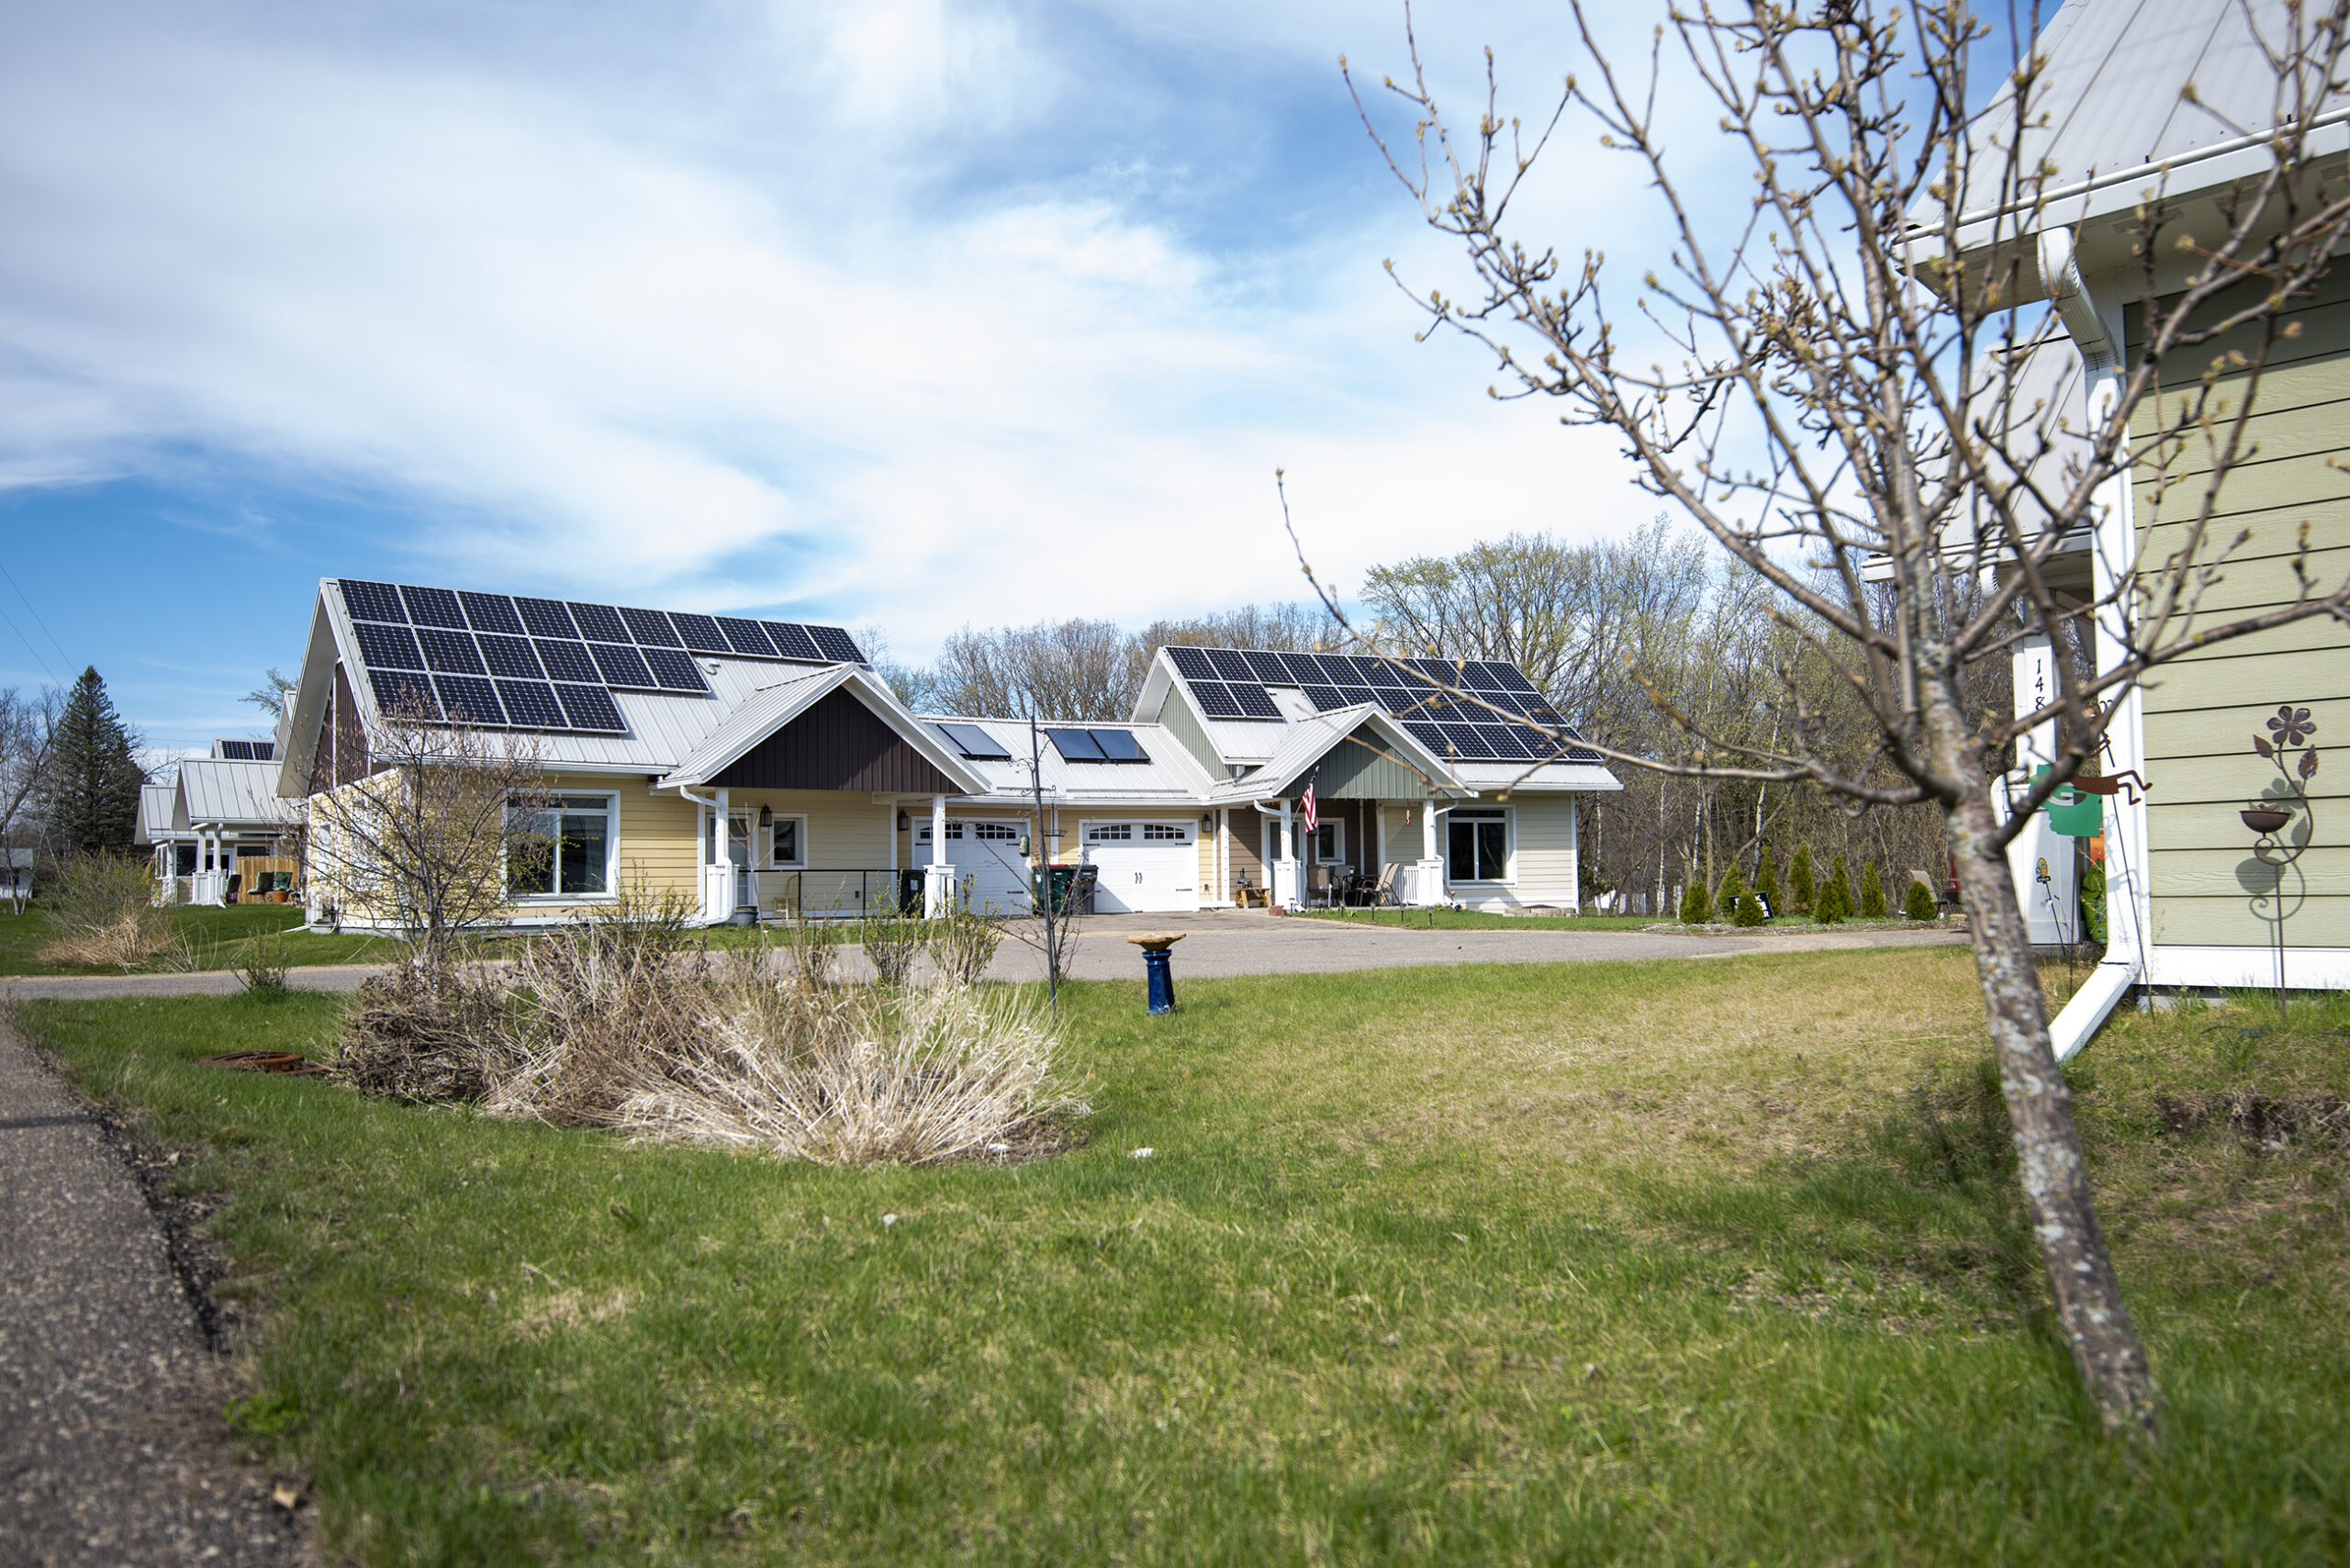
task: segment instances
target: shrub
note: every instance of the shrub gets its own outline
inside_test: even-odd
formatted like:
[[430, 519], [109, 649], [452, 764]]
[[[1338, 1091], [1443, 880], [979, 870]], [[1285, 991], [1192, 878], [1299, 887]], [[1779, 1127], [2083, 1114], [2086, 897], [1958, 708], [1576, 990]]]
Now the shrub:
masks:
[[1723, 876], [1714, 896], [1715, 906], [1727, 915], [1735, 912], [1747, 890], [1746, 883], [1734, 861]]
[[1934, 896], [1922, 881], [1913, 879], [1909, 883], [1905, 896], [1903, 911], [1905, 918], [1914, 921], [1930, 922], [1940, 917]]
[[2106, 876], [2101, 863], [2091, 861], [2084, 867], [2079, 882], [2079, 902], [2082, 935], [2086, 940], [2101, 945], [2107, 941]]
[[1772, 914], [1783, 912], [1785, 905], [1779, 881], [1769, 846], [1765, 844], [1760, 847], [1758, 869], [1753, 889]]
[[253, 995], [273, 999], [282, 998], [288, 993], [287, 976], [288, 969], [279, 943], [268, 933], [257, 933], [240, 950], [236, 969], [246, 991]]
[[1757, 927], [1766, 924], [1766, 915], [1761, 901], [1752, 890], [1743, 892], [1737, 904], [1733, 922], [1740, 927]]
[[1835, 858], [1829, 873], [1816, 889], [1813, 902], [1813, 918], [1821, 924], [1838, 924], [1852, 917], [1852, 902], [1843, 857], [1840, 853]]
[[77, 856], [65, 862], [49, 891], [49, 937], [37, 955], [47, 963], [132, 969], [173, 946], [174, 928], [170, 911], [155, 904], [155, 883], [146, 861], [101, 852]]
[[913, 965], [924, 944], [923, 922], [894, 911], [887, 913], [869, 914], [858, 924], [858, 939], [867, 958], [873, 965], [879, 983], [898, 989], [906, 985]]
[[933, 924], [929, 938], [933, 960], [941, 980], [951, 984], [968, 986], [979, 983], [1003, 936], [1002, 921], [984, 912], [972, 911], [966, 903]]
[[1816, 887], [1807, 846], [1799, 846], [1791, 863], [1788, 877], [1788, 890], [1795, 908], [1811, 912], [1816, 902]]
[[1702, 879], [1693, 878], [1683, 898], [1679, 914], [1680, 923], [1690, 924], [1709, 924], [1713, 916], [1711, 902]]
[[1860, 918], [1881, 920], [1887, 918], [1889, 911], [1877, 868], [1873, 861], [1864, 862], [1859, 905]]

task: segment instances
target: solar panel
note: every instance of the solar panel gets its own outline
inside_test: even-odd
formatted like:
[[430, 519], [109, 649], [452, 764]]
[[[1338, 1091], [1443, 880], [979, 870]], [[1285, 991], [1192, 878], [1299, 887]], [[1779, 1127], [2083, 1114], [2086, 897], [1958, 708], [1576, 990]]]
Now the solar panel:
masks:
[[1279, 719], [1283, 716], [1281, 709], [1261, 685], [1232, 683], [1230, 689], [1234, 697], [1240, 704], [1244, 716], [1252, 718]]
[[692, 657], [680, 649], [666, 647], [643, 648], [642, 653], [655, 684], [662, 689], [699, 694], [709, 690], [700, 672]]
[[408, 610], [408, 619], [417, 624], [464, 630], [466, 624], [455, 593], [446, 589], [401, 585], [400, 593]]
[[478, 676], [487, 673], [474, 639], [469, 633], [433, 627], [420, 627], [416, 634], [427, 668], [462, 675]]
[[764, 623], [779, 654], [787, 658], [814, 661], [822, 659], [823, 655], [808, 626], [798, 623], [770, 622]]
[[1448, 755], [1449, 749], [1442, 726], [1430, 721], [1407, 721], [1403, 726], [1409, 734], [1439, 756]]
[[514, 679], [539, 680], [544, 678], [544, 673], [527, 638], [483, 633], [476, 638], [486, 666], [492, 676]]
[[557, 684], [554, 689], [572, 729], [602, 733], [625, 733], [626, 725], [610, 694], [599, 687]]
[[217, 744], [220, 757], [227, 760], [251, 760], [252, 742], [223, 739]]
[[413, 633], [406, 625], [396, 625], [357, 621], [353, 626], [364, 661], [370, 667], [420, 669], [425, 667]]
[[705, 614], [672, 612], [670, 619], [687, 648], [699, 652], [727, 655], [733, 651], [719, 628], [716, 620]]
[[535, 636], [572, 640], [580, 635], [563, 602], [549, 599], [518, 597], [513, 600], [517, 610], [531, 633]]
[[1257, 680], [1245, 657], [1236, 650], [1215, 648], [1206, 650], [1206, 655], [1218, 677], [1229, 682], [1248, 682]]
[[1482, 733], [1483, 726], [1462, 722], [1445, 722], [1442, 726], [1443, 733], [1460, 756], [1465, 758], [1488, 759], [1494, 755], [1490, 743]]
[[1473, 666], [1477, 678], [1474, 686], [1481, 691], [1507, 691], [1515, 689], [1508, 678], [1516, 674], [1512, 667], [1503, 662], [1481, 661]]
[[341, 585], [346, 610], [355, 618], [383, 622], [404, 622], [408, 617], [394, 585], [370, 581], [341, 579]]
[[433, 680], [442, 707], [452, 722], [466, 722], [478, 725], [502, 725], [507, 722], [491, 680], [478, 677], [459, 675], [436, 675]]
[[558, 730], [567, 728], [568, 724], [555, 698], [553, 687], [543, 681], [499, 680], [495, 685], [511, 722], [518, 727], [535, 729]]
[[543, 639], [534, 642], [534, 647], [548, 675], [556, 681], [595, 683], [602, 679], [584, 644], [576, 641]]
[[844, 663], [864, 663], [864, 657], [854, 639], [839, 627], [811, 625], [807, 629], [816, 643], [820, 652], [826, 659]]
[[1380, 700], [1375, 690], [1368, 686], [1346, 686], [1339, 689], [1347, 705], [1371, 704], [1379, 705]]
[[1093, 740], [1102, 751], [1104, 760], [1112, 762], [1146, 762], [1149, 760], [1132, 733], [1122, 730], [1097, 729], [1090, 732]]
[[398, 671], [370, 671], [368, 676], [378, 710], [388, 716], [410, 718], [419, 717], [438, 721], [442, 716], [442, 710], [427, 676]]
[[1249, 667], [1252, 678], [1261, 683], [1282, 685], [1292, 684], [1281, 656], [1278, 653], [1249, 651], [1242, 655]]
[[652, 688], [655, 686], [643, 655], [631, 644], [591, 642], [588, 646], [605, 683], [612, 687]]
[[634, 641], [643, 647], [676, 647], [682, 645], [666, 613], [658, 610], [622, 607], [618, 611]]
[[610, 605], [567, 601], [567, 605], [582, 636], [592, 642], [624, 644], [631, 642], [630, 635], [615, 607]]
[[1495, 757], [1509, 760], [1525, 760], [1536, 756], [1528, 734], [1506, 724], [1481, 724], [1476, 727], [1480, 736]]
[[1238, 718], [1243, 711], [1239, 701], [1224, 683], [1212, 680], [1196, 680], [1190, 683], [1191, 689], [1204, 713], [1213, 718]]
[[934, 725], [966, 758], [988, 760], [1010, 760], [1011, 753], [979, 726], [957, 722], [942, 722]]
[[1338, 688], [1326, 684], [1315, 684], [1303, 687], [1304, 693], [1313, 703], [1317, 711], [1329, 711], [1348, 705]]
[[744, 656], [766, 658], [775, 656], [774, 644], [757, 622], [720, 616], [718, 622], [721, 632], [727, 639], [732, 651]]
[[1334, 684], [1325, 676], [1318, 660], [1311, 655], [1297, 653], [1286, 653], [1280, 655], [1292, 683], [1303, 685]]
[[476, 632], [520, 635], [526, 629], [516, 612], [511, 599], [505, 595], [461, 591], [459, 597], [468, 622]]
[[1367, 672], [1369, 683], [1379, 688], [1399, 688], [1406, 685], [1406, 677], [1391, 660], [1384, 658], [1374, 658], [1361, 661], [1370, 667]]
[[1071, 762], [1105, 760], [1102, 748], [1089, 730], [1073, 728], [1047, 728], [1044, 733], [1064, 759]]
[[1203, 652], [1195, 647], [1180, 645], [1171, 647], [1168, 651], [1179, 673], [1188, 681], [1210, 680], [1215, 678], [1214, 668]]
[[1523, 673], [1513, 665], [1502, 664], [1495, 666], [1499, 672], [1499, 683], [1505, 689], [1530, 693], [1538, 690]]

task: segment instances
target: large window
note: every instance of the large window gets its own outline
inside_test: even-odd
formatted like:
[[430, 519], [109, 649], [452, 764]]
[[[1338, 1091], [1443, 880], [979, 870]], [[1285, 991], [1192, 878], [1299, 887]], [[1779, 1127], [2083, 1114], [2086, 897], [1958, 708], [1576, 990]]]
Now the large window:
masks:
[[608, 896], [611, 890], [610, 878], [615, 797], [605, 795], [564, 795], [555, 797], [552, 809], [519, 809], [510, 814], [514, 831], [508, 868], [508, 890], [514, 898], [556, 899]]
[[1509, 879], [1509, 822], [1506, 809], [1454, 809], [1448, 817], [1448, 879], [1452, 882], [1503, 882]]

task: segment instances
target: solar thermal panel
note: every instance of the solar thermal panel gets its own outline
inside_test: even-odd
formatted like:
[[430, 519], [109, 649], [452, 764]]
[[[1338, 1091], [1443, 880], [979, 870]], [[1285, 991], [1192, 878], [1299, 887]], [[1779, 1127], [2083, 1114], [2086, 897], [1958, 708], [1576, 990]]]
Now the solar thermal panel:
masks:
[[942, 722], [934, 725], [966, 758], [983, 760], [1010, 760], [1011, 753], [980, 726], [958, 722]]
[[713, 617], [696, 613], [672, 612], [670, 619], [687, 648], [699, 652], [729, 655], [733, 651]]
[[718, 625], [733, 653], [749, 657], [768, 658], [776, 655], [773, 644], [758, 622], [736, 618], [718, 617]]
[[592, 642], [628, 644], [631, 640], [630, 635], [615, 607], [610, 605], [567, 601], [567, 606], [583, 636]]
[[1091, 732], [1105, 760], [1112, 762], [1147, 762], [1148, 758], [1133, 734], [1125, 730], [1097, 729]]
[[461, 591], [459, 598], [469, 623], [476, 632], [521, 635], [525, 629], [508, 595]]
[[544, 730], [562, 730], [569, 727], [551, 685], [536, 680], [498, 680], [495, 686], [511, 722], [518, 727]]
[[223, 740], [218, 743], [218, 748], [222, 760], [252, 760], [252, 743], [248, 741]]
[[439, 672], [475, 676], [483, 675], [486, 671], [473, 637], [469, 633], [433, 627], [419, 627], [416, 635], [427, 668]]
[[643, 647], [676, 647], [682, 645], [666, 613], [660, 610], [622, 607], [618, 611], [635, 643]]
[[800, 623], [781, 622], [765, 622], [766, 629], [775, 644], [778, 653], [785, 658], [815, 661], [825, 657], [808, 626]]
[[700, 671], [692, 657], [678, 648], [655, 647], [641, 650], [655, 684], [665, 690], [699, 694], [709, 690]]
[[606, 684], [613, 687], [634, 688], [653, 688], [656, 685], [641, 652], [631, 644], [591, 642], [588, 647]]
[[556, 681], [599, 683], [602, 678], [583, 644], [569, 640], [539, 639], [534, 642], [534, 648], [548, 675]]
[[1279, 653], [1249, 651], [1242, 655], [1249, 667], [1252, 678], [1266, 684], [1285, 685], [1293, 684]]
[[1204, 713], [1213, 718], [1239, 718], [1243, 711], [1239, 701], [1224, 683], [1212, 680], [1195, 680], [1188, 684]]
[[484, 633], [476, 637], [487, 668], [492, 676], [510, 679], [540, 680], [544, 678], [544, 672], [527, 638]]
[[1105, 760], [1102, 750], [1089, 730], [1075, 728], [1047, 728], [1045, 733], [1063, 759], [1073, 762]]
[[399, 591], [408, 610], [408, 619], [420, 626], [431, 626], [464, 630], [466, 624], [455, 593], [446, 589], [402, 585]]
[[370, 670], [369, 679], [378, 710], [392, 718], [423, 718], [438, 722], [442, 712], [427, 676], [405, 672]]
[[480, 725], [502, 725], [507, 722], [491, 680], [478, 677], [460, 675], [435, 675], [434, 683], [442, 707], [450, 722]]
[[1317, 711], [1327, 711], [1347, 706], [1345, 699], [1336, 686], [1326, 684], [1312, 684], [1303, 688], [1304, 693], [1313, 703]]
[[1257, 679], [1244, 656], [1236, 650], [1217, 648], [1206, 650], [1208, 659], [1219, 678], [1229, 682], [1249, 682]]
[[1262, 719], [1279, 719], [1282, 717], [1281, 709], [1262, 686], [1252, 683], [1246, 684], [1231, 683], [1230, 689], [1235, 699], [1240, 705], [1244, 717]]
[[353, 625], [363, 661], [371, 667], [417, 669], [425, 667], [413, 633], [408, 626], [357, 621]]
[[610, 694], [599, 687], [559, 684], [554, 689], [572, 729], [599, 733], [625, 733], [626, 725]]
[[811, 625], [808, 630], [823, 657], [836, 662], [850, 663], [864, 663], [864, 657], [854, 639], [839, 627]]
[[1214, 667], [1203, 652], [1195, 647], [1180, 645], [1169, 648], [1168, 652], [1179, 673], [1188, 681], [1208, 680], [1215, 678]]
[[580, 635], [563, 602], [550, 599], [517, 597], [513, 603], [531, 633], [538, 637], [572, 640]]
[[399, 622], [407, 621], [407, 614], [394, 585], [372, 581], [341, 579], [341, 586], [346, 609], [352, 617], [372, 621]]

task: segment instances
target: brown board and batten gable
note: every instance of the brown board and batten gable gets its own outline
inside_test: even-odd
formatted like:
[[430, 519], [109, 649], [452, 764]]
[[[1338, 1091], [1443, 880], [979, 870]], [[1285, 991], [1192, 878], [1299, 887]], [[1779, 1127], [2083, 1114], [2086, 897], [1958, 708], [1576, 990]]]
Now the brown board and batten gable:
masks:
[[966, 791], [910, 745], [845, 686], [833, 691], [705, 782], [714, 787], [894, 792], [960, 795]]

